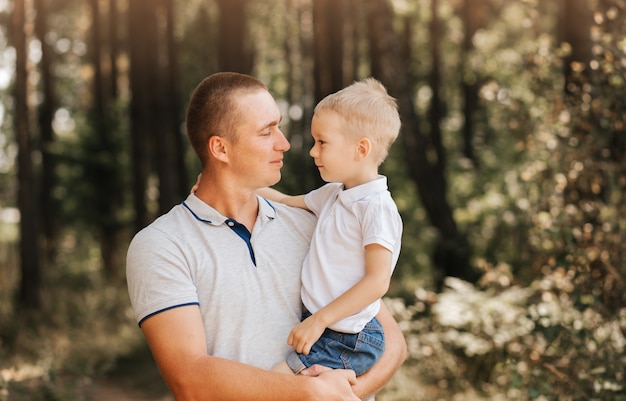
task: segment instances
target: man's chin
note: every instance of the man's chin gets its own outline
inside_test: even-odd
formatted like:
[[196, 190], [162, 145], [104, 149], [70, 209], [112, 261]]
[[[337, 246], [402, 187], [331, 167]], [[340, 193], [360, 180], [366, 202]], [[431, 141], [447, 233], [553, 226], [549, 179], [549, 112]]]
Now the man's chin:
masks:
[[272, 186], [278, 183], [282, 177], [280, 173], [276, 176], [278, 177], [274, 177], [274, 179], [269, 181], [269, 183], [265, 186]]

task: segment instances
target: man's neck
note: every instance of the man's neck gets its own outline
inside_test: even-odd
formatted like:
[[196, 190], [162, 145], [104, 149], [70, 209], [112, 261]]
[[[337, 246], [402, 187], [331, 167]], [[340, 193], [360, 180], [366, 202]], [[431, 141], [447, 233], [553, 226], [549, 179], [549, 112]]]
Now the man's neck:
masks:
[[223, 185], [217, 180], [211, 181], [203, 176], [195, 195], [203, 201], [212, 207], [224, 216], [231, 218], [246, 226], [251, 233], [257, 217], [259, 208], [258, 199], [255, 192], [247, 189], [237, 188], [233, 185]]

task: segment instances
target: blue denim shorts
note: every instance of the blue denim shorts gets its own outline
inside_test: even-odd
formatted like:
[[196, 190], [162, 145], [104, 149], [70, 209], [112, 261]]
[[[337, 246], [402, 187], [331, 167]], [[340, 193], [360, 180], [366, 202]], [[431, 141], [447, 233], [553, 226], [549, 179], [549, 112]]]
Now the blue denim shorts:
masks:
[[[385, 348], [384, 332], [381, 323], [374, 317], [364, 328], [360, 333], [342, 333], [327, 328], [311, 349], [308, 355], [299, 354], [294, 351], [288, 355], [286, 361], [289, 366], [296, 374], [308, 367], [317, 364], [337, 369], [349, 369], [354, 370], [357, 376], [362, 374], [369, 370], [382, 355]], [[302, 320], [310, 316], [310, 312], [304, 310]]]

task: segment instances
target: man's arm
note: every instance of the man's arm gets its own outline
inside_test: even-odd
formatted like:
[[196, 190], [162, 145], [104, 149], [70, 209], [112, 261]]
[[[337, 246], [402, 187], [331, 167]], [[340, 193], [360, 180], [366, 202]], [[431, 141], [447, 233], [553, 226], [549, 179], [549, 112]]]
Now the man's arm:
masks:
[[404, 362], [407, 356], [407, 347], [405, 339], [400, 328], [382, 301], [381, 304], [381, 309], [377, 316], [384, 329], [386, 347], [382, 356], [379, 360], [369, 371], [358, 377], [357, 384], [353, 386], [353, 391], [360, 399], [364, 399], [379, 392], [387, 384], [394, 374]]
[[350, 385], [356, 383], [354, 372], [346, 370], [335, 370], [326, 372], [317, 377], [296, 376], [271, 372], [233, 361], [207, 355], [204, 327], [197, 306], [184, 306], [159, 313], [146, 319], [141, 327], [163, 377], [177, 401], [194, 400], [231, 401], [334, 400], [358, 401]]

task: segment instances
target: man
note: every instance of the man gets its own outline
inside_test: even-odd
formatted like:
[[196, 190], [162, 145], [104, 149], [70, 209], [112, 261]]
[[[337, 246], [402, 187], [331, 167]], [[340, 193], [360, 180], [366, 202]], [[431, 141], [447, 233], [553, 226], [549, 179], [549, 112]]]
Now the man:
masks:
[[265, 85], [253, 77], [235, 73], [218, 73], [208, 77], [199, 84], [191, 98], [186, 119], [188, 137], [202, 164], [202, 175], [196, 192], [135, 236], [128, 251], [127, 276], [130, 295], [135, 314], [163, 377], [177, 400], [332, 400], [358, 400], [374, 394], [384, 386], [405, 358], [406, 346], [398, 326], [384, 307], [377, 316], [385, 331], [389, 346], [380, 361], [357, 381], [354, 372], [349, 370], [329, 370], [317, 366], [298, 376], [266, 371], [288, 354], [287, 335], [300, 319], [300, 270], [316, 220], [306, 211], [268, 202], [256, 195], [256, 189], [276, 184], [280, 179], [284, 153], [290, 146], [279, 127], [281, 117], [275, 102]]

